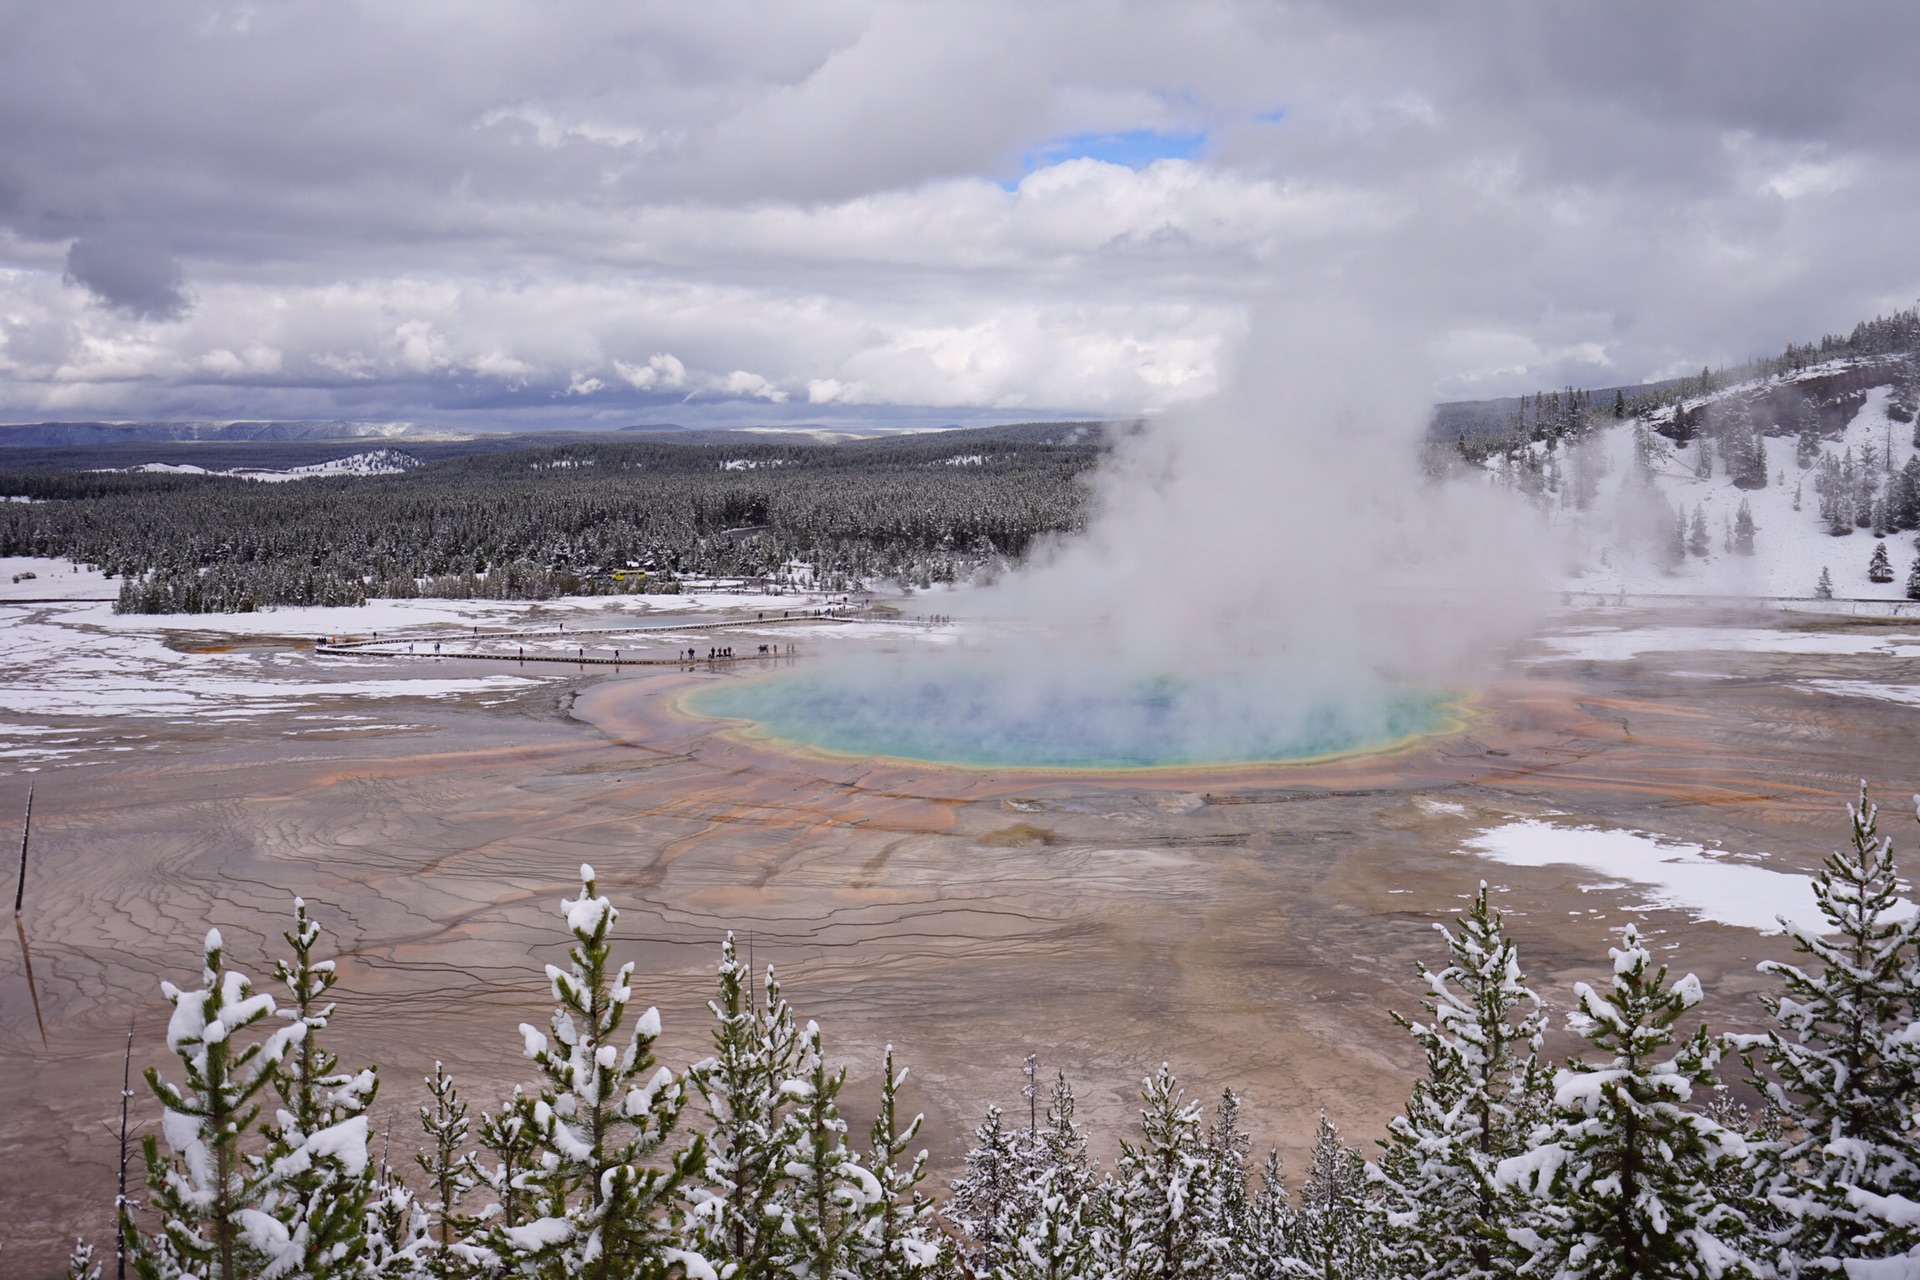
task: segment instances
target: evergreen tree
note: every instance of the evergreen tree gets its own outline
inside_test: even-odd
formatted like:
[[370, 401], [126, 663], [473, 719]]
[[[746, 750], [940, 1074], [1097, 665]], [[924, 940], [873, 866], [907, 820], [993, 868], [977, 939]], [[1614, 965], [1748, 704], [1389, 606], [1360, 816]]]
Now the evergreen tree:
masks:
[[974, 1146], [965, 1154], [963, 1175], [951, 1185], [947, 1213], [968, 1239], [967, 1261], [976, 1273], [988, 1274], [1008, 1260], [1011, 1242], [1027, 1212], [1025, 1173], [1028, 1161], [1015, 1134], [1006, 1128], [1000, 1108], [991, 1105], [982, 1124], [976, 1129]]
[[1906, 598], [1913, 600], [1920, 600], [1920, 557], [1917, 557], [1911, 567], [1906, 583]]
[[1704, 508], [1696, 505], [1691, 520], [1687, 548], [1690, 553], [1697, 557], [1704, 557], [1709, 553], [1711, 545], [1704, 516]]
[[1213, 1241], [1218, 1272], [1223, 1278], [1236, 1269], [1239, 1242], [1250, 1232], [1252, 1221], [1252, 1199], [1247, 1162], [1252, 1139], [1240, 1126], [1241, 1101], [1231, 1089], [1224, 1089], [1213, 1122], [1206, 1135], [1204, 1153], [1207, 1163], [1205, 1182], [1212, 1192], [1194, 1207], [1202, 1218], [1200, 1225], [1204, 1237]]
[[425, 1271], [432, 1244], [431, 1224], [427, 1213], [383, 1155], [371, 1184], [371, 1195], [364, 1219], [365, 1249], [358, 1274], [368, 1280], [417, 1280]]
[[1878, 477], [1879, 469], [1867, 445], [1863, 442], [1859, 448], [1858, 462], [1853, 468], [1852, 473], [1855, 485], [1854, 508], [1856, 527], [1867, 528], [1873, 523], [1873, 507], [1879, 486]]
[[77, 1238], [70, 1253], [65, 1276], [67, 1280], [100, 1280], [102, 1267], [93, 1261], [95, 1249], [82, 1238]]
[[1868, 565], [1868, 579], [1874, 583], [1887, 583], [1893, 581], [1894, 573], [1884, 540], [1876, 544]]
[[1739, 555], [1752, 556], [1755, 550], [1754, 543], [1756, 528], [1748, 501], [1743, 499], [1735, 517], [1733, 528], [1733, 549]]
[[884, 1055], [881, 1100], [870, 1133], [869, 1169], [876, 1187], [858, 1227], [851, 1251], [860, 1280], [932, 1280], [944, 1271], [941, 1245], [933, 1224], [934, 1204], [919, 1188], [926, 1175], [928, 1153], [923, 1150], [908, 1156], [924, 1118], [918, 1114], [902, 1125], [897, 1094], [909, 1075], [905, 1067], [895, 1071], [892, 1045], [888, 1045]]
[[1920, 529], [1920, 456], [1910, 458], [1896, 474], [1894, 483], [1890, 517], [1897, 528], [1903, 530]]
[[1034, 1163], [1040, 1168], [1063, 1171], [1068, 1183], [1082, 1195], [1090, 1192], [1096, 1180], [1096, 1169], [1087, 1147], [1087, 1139], [1075, 1120], [1076, 1098], [1064, 1072], [1058, 1072], [1051, 1091], [1046, 1115], [1047, 1125], [1038, 1136]]
[[1653, 435], [1644, 420], [1636, 419], [1632, 430], [1633, 454], [1635, 461], [1633, 475], [1643, 480], [1652, 474], [1657, 456]]
[[773, 1211], [788, 1177], [785, 1167], [791, 1142], [792, 1113], [800, 1074], [800, 1037], [771, 966], [767, 969], [761, 1002], [755, 1004], [749, 969], [740, 962], [732, 934], [723, 942], [716, 998], [708, 1003], [716, 1019], [713, 1055], [695, 1067], [692, 1076], [711, 1121], [705, 1186], [695, 1193], [704, 1255], [716, 1266], [735, 1265], [740, 1275], [759, 1275], [773, 1265], [779, 1215]]
[[1660, 542], [1662, 566], [1670, 574], [1674, 572], [1684, 563], [1687, 553], [1687, 525], [1684, 508], [1676, 511], [1668, 510], [1665, 515], [1666, 535]]
[[1002, 1259], [990, 1274], [996, 1280], [1100, 1280], [1113, 1274], [1093, 1201], [1086, 1195], [1075, 1195], [1070, 1178], [1058, 1167], [1040, 1169], [1029, 1187], [1034, 1206], [1003, 1252]]
[[1105, 1262], [1094, 1168], [1087, 1151], [1087, 1140], [1074, 1121], [1075, 1097], [1063, 1073], [1059, 1074], [1052, 1090], [1045, 1129], [1039, 1135], [1027, 1179], [1017, 1198], [1029, 1207], [994, 1274], [998, 1280], [1076, 1280], [1105, 1274]]
[[534, 1215], [539, 1170], [537, 1137], [528, 1120], [531, 1108], [521, 1087], [516, 1086], [510, 1100], [496, 1113], [482, 1112], [479, 1128], [479, 1144], [492, 1161], [476, 1161], [475, 1174], [496, 1198], [476, 1216], [485, 1230], [471, 1238], [498, 1258], [511, 1251], [511, 1245], [504, 1232], [525, 1224]]
[[446, 1074], [442, 1063], [436, 1061], [433, 1076], [426, 1078], [431, 1103], [419, 1109], [420, 1122], [430, 1145], [414, 1157], [426, 1176], [428, 1200], [421, 1206], [433, 1219], [431, 1247], [427, 1250], [427, 1272], [438, 1280], [467, 1274], [467, 1260], [455, 1252], [455, 1245], [464, 1243], [476, 1224], [472, 1216], [461, 1212], [460, 1203], [465, 1194], [482, 1183], [475, 1154], [465, 1149], [471, 1129], [466, 1103], [460, 1098], [452, 1077]]
[[1796, 444], [1796, 463], [1803, 470], [1815, 464], [1820, 458], [1821, 430], [1818, 413], [1811, 401], [1803, 399], [1795, 418]]
[[793, 1180], [789, 1194], [776, 1204], [781, 1217], [776, 1236], [776, 1269], [799, 1280], [840, 1280], [848, 1274], [852, 1248], [866, 1212], [879, 1198], [880, 1186], [845, 1143], [847, 1125], [838, 1112], [837, 1098], [846, 1078], [844, 1069], [827, 1069], [818, 1025], [809, 1021], [800, 1036], [801, 1078], [795, 1082], [801, 1097], [788, 1133], [785, 1167]]
[[1484, 883], [1452, 932], [1439, 925], [1451, 963], [1439, 973], [1419, 967], [1428, 988], [1426, 1023], [1394, 1015], [1425, 1050], [1428, 1074], [1415, 1085], [1405, 1113], [1390, 1122], [1385, 1153], [1374, 1175], [1383, 1192], [1374, 1212], [1390, 1274], [1417, 1280], [1511, 1274], [1511, 1261], [1500, 1247], [1516, 1197], [1496, 1180], [1499, 1163], [1525, 1150], [1529, 1133], [1543, 1111], [1548, 1081], [1537, 1056], [1544, 1023], [1538, 998], [1526, 985], [1515, 947]]
[[1240, 1266], [1250, 1280], [1277, 1280], [1310, 1271], [1294, 1257], [1293, 1246], [1298, 1233], [1295, 1211], [1286, 1189], [1282, 1162], [1277, 1150], [1271, 1150], [1263, 1166], [1259, 1189], [1251, 1198], [1249, 1230], [1239, 1243]]
[[160, 1220], [160, 1231], [144, 1237], [130, 1231], [129, 1250], [137, 1274], [145, 1280], [235, 1280], [260, 1272], [279, 1257], [286, 1244], [284, 1227], [257, 1206], [269, 1186], [269, 1174], [243, 1145], [260, 1112], [259, 1096], [276, 1082], [289, 1041], [298, 1033], [296, 1024], [249, 1043], [240, 1037], [275, 1011], [272, 995], [253, 993], [247, 976], [225, 968], [222, 938], [217, 928], [206, 935], [201, 989], [186, 991], [164, 982], [161, 988], [173, 1007], [167, 1034], [168, 1048], [180, 1059], [184, 1082], [176, 1087], [150, 1067], [144, 1077], [165, 1110], [162, 1130], [172, 1158], [163, 1160], [154, 1135], [143, 1140], [151, 1207]]
[[[1531, 1255], [1522, 1273], [1566, 1280], [1623, 1280], [1644, 1277], [1714, 1280], [1755, 1274], [1741, 1248], [1748, 1224], [1735, 1207], [1715, 1196], [1715, 1184], [1746, 1151], [1741, 1138], [1686, 1105], [1696, 1089], [1711, 1089], [1720, 1048], [1703, 1027], [1676, 1045], [1675, 1023], [1703, 998], [1700, 983], [1691, 973], [1670, 986], [1666, 966], [1655, 969], [1631, 924], [1613, 954], [1614, 979], [1605, 996], [1583, 983], [1575, 986], [1587, 1038], [1605, 1058], [1598, 1064], [1576, 1059], [1556, 1077], [1554, 1114], [1530, 1152], [1505, 1160], [1498, 1173], [1503, 1184], [1524, 1187], [1535, 1199], [1527, 1221], [1508, 1235]], [[1670, 1058], [1656, 1055], [1674, 1045]]]
[[1340, 1139], [1338, 1129], [1322, 1112], [1310, 1165], [1293, 1214], [1293, 1234], [1288, 1248], [1298, 1274], [1318, 1280], [1363, 1280], [1383, 1273], [1373, 1222], [1375, 1215], [1368, 1191], [1369, 1176], [1364, 1159]]
[[1820, 515], [1832, 536], [1846, 536], [1852, 532], [1854, 495], [1851, 480], [1840, 460], [1829, 454], [1821, 457], [1815, 477], [1815, 490], [1820, 499], [1819, 508]]
[[1920, 1241], [1912, 1206], [1920, 1201], [1920, 1149], [1911, 1122], [1917, 1067], [1910, 1034], [1918, 996], [1914, 924], [1904, 917], [1891, 841], [1878, 835], [1877, 814], [1862, 783], [1858, 805], [1849, 807], [1851, 846], [1829, 856], [1814, 883], [1814, 893], [1827, 927], [1823, 932], [1783, 920], [1800, 963], [1763, 962], [1760, 970], [1782, 981], [1783, 994], [1762, 997], [1778, 1027], [1743, 1044], [1751, 1052], [1758, 1049], [1763, 1067], [1754, 1077], [1786, 1124], [1782, 1140], [1762, 1145], [1758, 1161], [1768, 1201], [1784, 1215], [1773, 1241], [1782, 1273], [1832, 1272], [1854, 1259], [1888, 1258], [1905, 1253]]
[[1818, 599], [1834, 599], [1834, 588], [1828, 567], [1823, 566], [1815, 587], [1814, 596]]
[[275, 1271], [291, 1280], [311, 1280], [354, 1275], [366, 1247], [366, 1209], [373, 1192], [373, 1172], [369, 1165], [367, 1111], [377, 1091], [377, 1073], [370, 1067], [358, 1073], [340, 1074], [337, 1057], [320, 1042], [335, 1006], [325, 997], [337, 980], [336, 962], [313, 958], [320, 934], [302, 899], [296, 897], [294, 927], [283, 934], [292, 955], [276, 963], [276, 975], [288, 992], [277, 1013], [291, 1024], [291, 1048], [275, 1081], [282, 1105], [269, 1127], [268, 1174], [272, 1192], [266, 1203], [287, 1234], [286, 1250]]
[[1175, 1280], [1176, 1276], [1213, 1277], [1220, 1275], [1220, 1260], [1232, 1243], [1211, 1233], [1217, 1214], [1208, 1207], [1218, 1194], [1204, 1142], [1200, 1104], [1186, 1101], [1170, 1068], [1165, 1064], [1143, 1084], [1140, 1142], [1122, 1141], [1110, 1207], [1116, 1275], [1127, 1280]]
[[698, 1134], [679, 1150], [666, 1149], [686, 1099], [681, 1082], [670, 1069], [657, 1066], [651, 1048], [659, 1033], [658, 1012], [650, 1008], [623, 1031], [632, 994], [630, 962], [611, 974], [608, 934], [618, 915], [609, 900], [597, 893], [592, 867], [581, 866], [581, 897], [562, 904], [573, 939], [569, 968], [546, 967], [556, 1007], [550, 1022], [551, 1038], [522, 1023], [526, 1053], [545, 1079], [539, 1099], [521, 1103], [542, 1164], [538, 1185], [544, 1216], [503, 1232], [506, 1244], [540, 1277], [585, 1277], [589, 1280], [656, 1280], [702, 1260], [678, 1247], [686, 1184], [704, 1165], [705, 1145]]

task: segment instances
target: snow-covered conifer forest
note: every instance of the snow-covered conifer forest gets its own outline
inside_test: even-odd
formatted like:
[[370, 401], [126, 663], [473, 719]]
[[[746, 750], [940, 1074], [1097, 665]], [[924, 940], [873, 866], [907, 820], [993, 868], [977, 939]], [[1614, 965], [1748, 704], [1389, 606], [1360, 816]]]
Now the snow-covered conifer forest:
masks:
[[1779, 356], [1656, 385], [1594, 395], [1571, 388], [1506, 402], [1499, 414], [1468, 418], [1443, 406], [1431, 470], [1441, 474], [1466, 467], [1526, 496], [1560, 536], [1565, 587], [1603, 595], [1694, 595], [1793, 598], [1920, 599], [1920, 482], [1920, 312], [1910, 310], [1857, 325], [1852, 334], [1788, 348]]
[[959, 1176], [942, 1199], [929, 1188], [905, 1051], [886, 1050], [879, 1103], [863, 1134], [843, 1114], [830, 1033], [799, 1013], [771, 970], [755, 974], [728, 937], [718, 945], [709, 1055], [685, 1067], [657, 1060], [658, 1013], [632, 1007], [634, 966], [615, 955], [616, 904], [599, 892], [591, 866], [556, 924], [573, 938], [566, 966], [549, 966], [550, 1014], [502, 1035], [522, 1053], [524, 1081], [505, 1096], [471, 1099], [423, 1044], [419, 1062], [384, 1064], [428, 1084], [414, 1133], [373, 1140], [368, 1115], [382, 1079], [375, 1067], [340, 1063], [327, 1046], [333, 1020], [357, 1016], [329, 998], [338, 971], [300, 901], [266, 983], [209, 932], [196, 979], [165, 987], [171, 1067], [149, 1071], [139, 1106], [161, 1111], [160, 1133], [144, 1140], [145, 1188], [99, 1210], [101, 1237], [74, 1249], [72, 1275], [99, 1276], [117, 1249], [139, 1277], [789, 1277], [825, 1280], [1311, 1277], [1890, 1277], [1920, 1274], [1920, 924], [1900, 900], [1893, 850], [1863, 785], [1844, 844], [1814, 882], [1824, 928], [1789, 928], [1795, 960], [1765, 963], [1767, 1031], [1721, 1036], [1699, 1020], [1702, 983], [1659, 958], [1631, 924], [1617, 935], [1606, 982], [1575, 985], [1566, 1021], [1581, 1043], [1564, 1062], [1547, 1058], [1547, 994], [1533, 986], [1486, 885], [1444, 926], [1399, 1023], [1424, 1052], [1425, 1070], [1379, 1145], [1343, 1137], [1337, 1116], [1322, 1115], [1309, 1166], [1291, 1173], [1257, 1149], [1238, 1097], [1190, 1098], [1170, 1062], [1143, 1080], [1134, 1132], [1090, 1135], [1076, 1120], [1072, 1080], [1029, 1064], [1021, 1103], [987, 1111]]
[[745, 437], [718, 443], [608, 437], [454, 456], [374, 474], [311, 473], [291, 484], [179, 467], [99, 469], [95, 453], [40, 459], [57, 464], [0, 470], [0, 499], [0, 519], [0, 556], [56, 556], [94, 565], [121, 579], [120, 610], [141, 613], [244, 612], [273, 605], [352, 605], [372, 597], [543, 600], [557, 596], [678, 592], [682, 578], [747, 575], [781, 586], [843, 591], [871, 582], [944, 583], [1024, 553], [1036, 537], [1080, 526], [1085, 495], [1078, 479], [1100, 456], [1102, 433], [1095, 424], [1050, 424], [830, 444]]

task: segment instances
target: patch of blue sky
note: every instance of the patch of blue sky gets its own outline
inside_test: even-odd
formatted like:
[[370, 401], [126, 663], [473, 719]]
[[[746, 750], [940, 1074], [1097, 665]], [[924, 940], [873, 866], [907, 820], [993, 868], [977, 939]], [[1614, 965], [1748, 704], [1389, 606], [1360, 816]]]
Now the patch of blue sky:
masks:
[[[1209, 131], [1167, 132], [1151, 129], [1136, 129], [1110, 133], [1082, 133], [1051, 139], [1022, 156], [1022, 175], [1071, 160], [1086, 158], [1139, 170], [1163, 159], [1191, 160], [1199, 156], [1209, 140]], [[1017, 179], [1001, 183], [1009, 191], [1019, 184]]]

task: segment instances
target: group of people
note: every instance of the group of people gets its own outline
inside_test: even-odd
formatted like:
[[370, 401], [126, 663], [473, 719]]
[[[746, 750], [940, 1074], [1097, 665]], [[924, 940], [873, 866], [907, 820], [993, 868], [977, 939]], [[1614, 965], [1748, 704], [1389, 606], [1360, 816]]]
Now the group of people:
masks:
[[[736, 656], [731, 646], [709, 648], [705, 661], [733, 660]], [[779, 656], [781, 651], [779, 644], [760, 644], [757, 651], [758, 656]], [[689, 648], [684, 654], [684, 660], [690, 662], [699, 661], [696, 649]], [[791, 645], [787, 650], [791, 653]]]

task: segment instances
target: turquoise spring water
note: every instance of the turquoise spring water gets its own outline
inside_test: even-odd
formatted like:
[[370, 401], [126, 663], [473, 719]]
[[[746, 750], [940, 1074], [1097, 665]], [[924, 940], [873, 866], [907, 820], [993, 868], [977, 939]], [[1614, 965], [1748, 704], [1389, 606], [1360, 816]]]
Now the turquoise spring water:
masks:
[[1018, 672], [937, 662], [923, 666], [894, 663], [832, 666], [714, 685], [694, 692], [684, 705], [697, 715], [748, 721], [780, 740], [839, 752], [977, 767], [1113, 769], [1287, 761], [1384, 746], [1408, 736], [1441, 728], [1449, 719], [1450, 700], [1435, 692], [1375, 686], [1305, 689], [1228, 677], [1104, 679], [1078, 674]]

